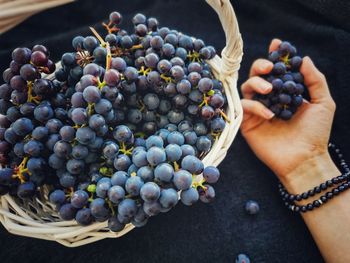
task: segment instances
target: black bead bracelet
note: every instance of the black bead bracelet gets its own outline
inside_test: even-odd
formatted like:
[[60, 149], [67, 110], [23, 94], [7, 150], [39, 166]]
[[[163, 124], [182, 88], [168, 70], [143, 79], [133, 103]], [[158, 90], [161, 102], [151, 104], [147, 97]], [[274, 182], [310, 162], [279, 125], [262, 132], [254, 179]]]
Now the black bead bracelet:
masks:
[[[297, 195], [289, 194], [288, 192], [280, 182], [279, 187], [279, 192], [287, 208], [295, 212], [304, 212], [311, 211], [315, 208], [319, 207], [326, 202], [347, 189], [350, 188], [350, 170], [348, 166], [343, 158], [343, 155], [340, 151], [333, 143], [329, 143], [328, 147], [334, 151], [339, 159], [340, 163], [340, 167], [343, 173], [343, 174], [335, 177], [301, 194], [295, 194]], [[293, 202], [298, 201], [305, 200], [332, 187], [337, 186], [323, 195], [319, 199], [305, 205], [297, 205]]]

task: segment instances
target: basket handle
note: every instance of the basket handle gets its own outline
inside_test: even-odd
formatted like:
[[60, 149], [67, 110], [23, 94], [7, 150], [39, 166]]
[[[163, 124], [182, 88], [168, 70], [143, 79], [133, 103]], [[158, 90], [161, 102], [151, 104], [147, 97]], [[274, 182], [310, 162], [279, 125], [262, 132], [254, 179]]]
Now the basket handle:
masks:
[[207, 3], [215, 10], [218, 15], [225, 33], [226, 39], [226, 45], [221, 54], [222, 59], [220, 71], [220, 79], [223, 80], [227, 78], [225, 77], [231, 76], [236, 73], [239, 69], [243, 54], [243, 43], [241, 35], [239, 30], [238, 23], [237, 19], [232, 6], [229, 0], [206, 0]]

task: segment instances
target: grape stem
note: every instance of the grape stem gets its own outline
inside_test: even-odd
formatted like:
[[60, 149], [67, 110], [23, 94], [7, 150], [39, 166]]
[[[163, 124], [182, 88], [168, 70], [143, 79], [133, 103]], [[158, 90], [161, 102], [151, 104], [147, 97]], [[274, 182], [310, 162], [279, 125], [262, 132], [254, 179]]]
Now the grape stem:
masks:
[[177, 171], [180, 169], [179, 165], [175, 160], [173, 163], [174, 166], [174, 170]]
[[107, 44], [99, 34], [93, 27], [89, 27], [92, 32], [99, 41], [101, 45], [101, 46], [105, 48], [107, 45]]
[[88, 115], [91, 116], [94, 112], [94, 103], [88, 103]]
[[115, 216], [115, 212], [112, 202], [107, 198], [105, 199], [109, 207], [112, 212], [112, 216]]
[[167, 76], [163, 73], [163, 74], [160, 75], [160, 77], [168, 83], [169, 83], [173, 82], [172, 78]]
[[27, 94], [28, 92], [27, 102], [34, 102], [38, 104], [40, 103], [41, 97], [39, 96], [33, 96], [32, 93], [33, 83], [32, 81], [28, 81], [27, 84], [28, 91]]
[[198, 52], [194, 51], [193, 52], [189, 51], [189, 54], [187, 56], [190, 60], [192, 62], [198, 62], [200, 63], [201, 61], [200, 56]]
[[13, 173], [12, 178], [18, 178], [20, 180], [21, 184], [26, 182], [24, 175], [22, 174], [26, 173], [31, 174], [26, 166], [27, 162], [29, 158], [28, 157], [24, 157], [22, 161], [14, 170], [14, 175]]
[[110, 45], [107, 41], [106, 46], [107, 53], [106, 58], [106, 71], [110, 69], [111, 65], [111, 61], [112, 57]]
[[103, 22], [102, 25], [108, 32], [108, 34], [111, 34], [119, 31], [120, 29], [114, 25], [113, 24], [110, 20], [108, 24], [107, 24]]
[[133, 147], [132, 147], [128, 149], [127, 148], [124, 142], [122, 142], [120, 146], [120, 147], [119, 151], [124, 154], [127, 155], [132, 155], [132, 150], [135, 148]]
[[91, 57], [88, 51], [86, 51], [78, 50], [76, 54], [76, 60], [78, 65], [82, 67], [85, 67], [86, 65], [91, 63], [94, 57], [92, 55]]
[[141, 66], [140, 71], [139, 69], [138, 73], [144, 75], [142, 76], [146, 76], [153, 70], [150, 68], [145, 69], [145, 67], [143, 66]]
[[225, 120], [226, 121], [229, 123], [231, 123], [230, 119], [228, 117], [223, 110], [219, 109], [218, 110], [220, 114]]
[[196, 182], [195, 179], [197, 177], [196, 175], [192, 175], [192, 178], [193, 182], [191, 186], [191, 187], [196, 188], [200, 187], [204, 190], [206, 190], [206, 188], [207, 187], [203, 186], [203, 183], [207, 182], [206, 181], [203, 177], [200, 181]]

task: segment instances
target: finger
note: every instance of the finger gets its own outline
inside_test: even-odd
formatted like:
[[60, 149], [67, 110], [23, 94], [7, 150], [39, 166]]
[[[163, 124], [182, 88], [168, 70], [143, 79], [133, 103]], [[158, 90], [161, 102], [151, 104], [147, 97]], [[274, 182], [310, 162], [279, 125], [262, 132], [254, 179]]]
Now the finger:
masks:
[[332, 101], [332, 100], [325, 76], [318, 70], [312, 61], [309, 57], [304, 57], [303, 60], [300, 70], [300, 71], [304, 76], [304, 82], [308, 89], [312, 103], [320, 103]]
[[250, 77], [260, 75], [264, 75], [270, 73], [273, 67], [273, 63], [265, 59], [258, 59], [256, 60], [255, 60], [250, 70], [249, 78]]
[[273, 51], [277, 50], [282, 42], [281, 40], [276, 38], [277, 39], [273, 39], [270, 44], [269, 49], [269, 53], [271, 53]]
[[271, 92], [272, 88], [272, 84], [260, 77], [256, 76], [249, 78], [247, 81], [242, 84], [241, 89], [243, 97], [247, 99], [251, 99], [255, 93], [264, 94]]
[[248, 113], [262, 117], [263, 119], [267, 119], [268, 120], [274, 117], [274, 113], [267, 108], [261, 103], [257, 101], [245, 99], [242, 99], [241, 101], [244, 112], [244, 113]]

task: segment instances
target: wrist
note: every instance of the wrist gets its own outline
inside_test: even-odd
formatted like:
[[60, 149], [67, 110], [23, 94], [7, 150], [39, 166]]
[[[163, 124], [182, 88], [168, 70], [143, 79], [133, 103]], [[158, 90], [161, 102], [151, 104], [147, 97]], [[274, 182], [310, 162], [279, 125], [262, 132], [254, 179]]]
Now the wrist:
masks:
[[284, 186], [290, 193], [297, 194], [307, 191], [312, 188], [316, 186], [341, 174], [341, 173], [331, 158], [328, 152], [318, 155], [306, 160], [298, 165], [295, 169], [281, 179], [281, 181]]

